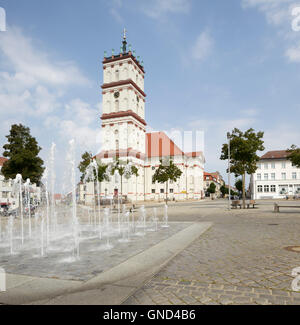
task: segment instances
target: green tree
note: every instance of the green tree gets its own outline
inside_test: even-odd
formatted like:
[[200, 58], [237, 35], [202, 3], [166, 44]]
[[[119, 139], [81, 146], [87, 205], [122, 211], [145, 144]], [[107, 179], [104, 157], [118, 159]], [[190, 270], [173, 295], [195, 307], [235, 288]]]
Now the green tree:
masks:
[[242, 179], [238, 179], [235, 183], [235, 186], [237, 190], [241, 193], [242, 193], [243, 189], [243, 181]]
[[287, 158], [291, 161], [293, 165], [299, 168], [300, 168], [300, 147], [299, 149], [296, 145], [292, 145], [290, 149], [289, 149], [286, 151], [290, 154], [289, 155]]
[[[243, 196], [243, 208], [245, 208], [245, 183], [246, 173], [251, 174], [255, 173], [257, 169], [257, 163], [260, 159], [258, 155], [257, 156], [257, 151], [262, 151], [265, 149], [263, 145], [264, 141], [262, 139], [264, 135], [264, 132], [255, 133], [253, 129], [251, 128], [245, 132], [240, 131], [239, 129], [235, 128], [230, 135], [228, 133], [230, 144], [230, 149], [231, 153], [230, 158], [231, 172], [235, 174], [235, 177], [242, 176], [243, 184], [242, 188]], [[228, 143], [223, 144], [221, 157], [219, 158], [222, 160], [228, 160]]]
[[137, 167], [133, 165], [131, 168], [131, 172], [133, 176], [134, 174], [136, 177], [136, 202], [137, 200], [137, 177], [139, 176], [138, 169]]
[[222, 185], [220, 188], [220, 192], [221, 192], [223, 197], [227, 194], [228, 194], [229, 191], [228, 188], [227, 189], [225, 185]]
[[4, 163], [1, 171], [6, 179], [12, 178], [11, 179], [15, 178], [17, 174], [21, 174], [23, 179], [29, 178], [31, 182], [40, 185], [40, 181], [42, 177], [45, 168], [43, 166], [44, 162], [38, 155], [41, 149], [37, 142], [35, 138], [31, 136], [29, 128], [21, 124], [13, 124], [10, 130], [10, 134], [6, 136], [8, 143], [3, 146], [4, 149], [3, 156], [9, 160]]
[[171, 181], [176, 182], [178, 178], [182, 175], [182, 171], [174, 164], [172, 159], [168, 159], [163, 162], [161, 158], [159, 167], [156, 170], [152, 178], [153, 183], [154, 182], [165, 183], [166, 185], [166, 205], [168, 200], [167, 196], [168, 192], [168, 182]]
[[86, 152], [82, 154], [82, 160], [78, 166], [78, 168], [81, 173], [81, 178], [80, 176], [81, 181], [83, 181], [85, 176], [87, 167], [90, 165], [93, 159], [92, 153], [86, 151]]
[[213, 194], [216, 192], [216, 187], [215, 183], [211, 182], [213, 183], [210, 183], [210, 185], [207, 190], [208, 193]]
[[128, 161], [124, 161], [120, 160], [118, 158], [113, 162], [111, 170], [111, 175], [114, 175], [116, 172], [117, 171], [120, 176], [121, 180], [121, 196], [123, 193], [123, 177], [125, 177], [127, 179], [129, 179], [133, 174], [137, 176], [138, 176], [138, 169], [127, 160]]

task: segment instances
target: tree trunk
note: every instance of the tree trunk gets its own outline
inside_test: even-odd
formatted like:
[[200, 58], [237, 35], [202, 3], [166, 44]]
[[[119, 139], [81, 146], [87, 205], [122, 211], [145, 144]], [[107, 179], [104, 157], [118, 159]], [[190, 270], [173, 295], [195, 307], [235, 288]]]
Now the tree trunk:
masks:
[[121, 177], [121, 198], [122, 196], [122, 175]]
[[243, 190], [242, 188], [243, 192], [242, 194], [243, 196], [243, 209], [247, 208], [246, 207], [245, 199], [246, 201], [245, 192], [245, 172], [243, 175], [242, 181], [243, 179], [242, 187], [243, 185]]

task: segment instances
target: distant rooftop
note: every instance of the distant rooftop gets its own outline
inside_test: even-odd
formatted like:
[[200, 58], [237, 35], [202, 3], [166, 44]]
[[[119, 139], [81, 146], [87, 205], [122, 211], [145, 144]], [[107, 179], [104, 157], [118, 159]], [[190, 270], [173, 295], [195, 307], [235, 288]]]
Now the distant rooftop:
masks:
[[289, 155], [289, 153], [285, 150], [278, 150], [274, 151], [270, 151], [265, 154], [260, 158], [261, 160], [268, 159], [286, 159]]
[[0, 165], [2, 168], [3, 164], [9, 159], [3, 158], [5, 157], [0, 157]]

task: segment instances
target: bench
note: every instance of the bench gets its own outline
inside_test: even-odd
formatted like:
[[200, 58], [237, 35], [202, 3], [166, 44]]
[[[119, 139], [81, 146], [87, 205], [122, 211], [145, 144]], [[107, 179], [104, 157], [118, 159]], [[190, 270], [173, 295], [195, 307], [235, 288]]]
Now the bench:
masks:
[[250, 201], [246, 203], [248, 210], [252, 204], [254, 210], [255, 206], [255, 205], [257, 205], [257, 204], [254, 200], [250, 200]]
[[292, 205], [278, 205], [276, 202], [274, 205], [274, 212], [280, 212], [279, 209], [280, 208], [300, 208], [300, 206]]
[[241, 210], [242, 206], [241, 201], [235, 200], [236, 201], [232, 201], [231, 206], [237, 209], [238, 205], [239, 206]]

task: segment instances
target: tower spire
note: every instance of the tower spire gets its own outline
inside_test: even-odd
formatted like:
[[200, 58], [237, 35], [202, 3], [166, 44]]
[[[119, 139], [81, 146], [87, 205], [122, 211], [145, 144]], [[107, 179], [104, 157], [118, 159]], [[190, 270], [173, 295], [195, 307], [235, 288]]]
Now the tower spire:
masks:
[[124, 27], [123, 36], [123, 49], [122, 47], [123, 51], [123, 53], [124, 55], [127, 51], [127, 47], [126, 32], [127, 32], [125, 28]]

